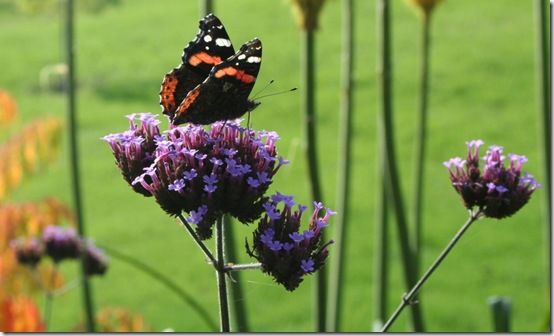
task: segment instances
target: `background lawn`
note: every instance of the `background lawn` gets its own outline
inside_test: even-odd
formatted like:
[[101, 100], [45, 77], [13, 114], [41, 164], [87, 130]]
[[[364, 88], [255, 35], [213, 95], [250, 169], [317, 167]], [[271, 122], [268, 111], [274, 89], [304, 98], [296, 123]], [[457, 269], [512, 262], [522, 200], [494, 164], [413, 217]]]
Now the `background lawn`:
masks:
[[[120, 4], [97, 14], [78, 11], [76, 21], [79, 144], [83, 181], [84, 213], [88, 233], [98, 242], [131, 254], [176, 279], [190, 293], [195, 295], [217, 321], [217, 297], [214, 272], [179, 224], [161, 211], [154, 201], [133, 193], [121, 177], [108, 146], [99, 138], [127, 128], [126, 113], [149, 111], [161, 114], [157, 96], [163, 75], [179, 63], [183, 47], [195, 36], [199, 17], [198, 1], [162, 0], [123, 0]], [[529, 158], [526, 168], [540, 181], [544, 181], [537, 97], [534, 48], [536, 39], [533, 0], [448, 0], [434, 12], [429, 130], [429, 148], [423, 236], [424, 242], [423, 265], [429, 265], [466, 218], [466, 211], [450, 185], [443, 161], [455, 156], [465, 156], [465, 141], [478, 138]], [[513, 331], [543, 331], [550, 312], [544, 187], [515, 217], [500, 221], [486, 219], [475, 224], [423, 290], [421, 300], [428, 331], [491, 331], [492, 326], [487, 297], [494, 295], [509, 296], [513, 301]], [[343, 331], [371, 331], [374, 295], [375, 200], [380, 184], [377, 178], [376, 21], [374, 0], [356, 0], [354, 151], [351, 220], [347, 235]], [[37, 78], [42, 67], [62, 61], [60, 18], [54, 14], [28, 15], [15, 11], [6, 0], [0, 2], [0, 87], [9, 91], [18, 101], [22, 124], [42, 115], [66, 116], [64, 95], [40, 91]], [[299, 86], [299, 34], [287, 1], [216, 1], [216, 13], [224, 23], [236, 47], [256, 36], [263, 40], [264, 58], [256, 88], [274, 78], [275, 83], [267, 92]], [[198, 315], [165, 288], [124, 263], [113, 260], [105, 277], [92, 280], [96, 307], [121, 306], [143, 315], [153, 330], [210, 331]], [[340, 0], [331, 0], [325, 5], [317, 38], [317, 91], [319, 148], [325, 204], [334, 209], [336, 182], [340, 47]], [[418, 87], [419, 24], [414, 11], [399, 0], [393, 1], [394, 103], [397, 149], [405, 199], [409, 206], [413, 146]], [[312, 331], [312, 278], [307, 278], [297, 291], [289, 293], [258, 271], [242, 272], [251, 331]], [[275, 178], [271, 190], [295, 195], [297, 200], [309, 205], [304, 157], [299, 92], [262, 99], [262, 105], [252, 113], [253, 128], [275, 130], [281, 135], [279, 152], [291, 161]], [[61, 160], [11, 194], [11, 201], [38, 200], [53, 194], [71, 205], [66, 139], [65, 135]], [[80, 290], [74, 290], [55, 300], [51, 330], [68, 332], [80, 318]], [[404, 291], [395, 229], [392, 233], [390, 311]], [[252, 262], [242, 249], [244, 237], [251, 239], [252, 228], [236, 223], [240, 262]], [[405, 312], [392, 330], [406, 330], [409, 313]], [[67, 279], [77, 276], [75, 263], [62, 267]], [[4, 138], [19, 127], [13, 127], [0, 136]]]

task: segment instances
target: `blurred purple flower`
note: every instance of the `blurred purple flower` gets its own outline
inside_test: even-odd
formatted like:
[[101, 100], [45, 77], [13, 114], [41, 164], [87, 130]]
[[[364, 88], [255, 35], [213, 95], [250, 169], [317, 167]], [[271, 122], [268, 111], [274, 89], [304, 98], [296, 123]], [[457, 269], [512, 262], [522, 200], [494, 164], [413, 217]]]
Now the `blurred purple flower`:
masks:
[[63, 228], [59, 226], [54, 226], [52, 225], [45, 228], [43, 232], [42, 238], [45, 248], [46, 254], [51, 257], [53, 261], [57, 263], [64, 259], [74, 259], [79, 257], [81, 246], [81, 240], [74, 228]]
[[40, 240], [36, 238], [19, 238], [10, 242], [10, 246], [14, 249], [17, 261], [21, 264], [30, 266], [34, 267], [38, 264], [44, 253], [44, 247]]
[[[326, 214], [322, 217], [318, 215], [324, 207], [321, 203], [314, 203], [315, 209], [311, 217], [309, 227], [303, 233], [299, 233], [301, 217], [305, 207], [295, 203], [292, 196], [286, 196], [278, 193], [269, 198], [264, 205], [266, 213], [260, 221], [258, 227], [253, 234], [253, 246], [251, 250], [247, 243], [247, 251], [249, 255], [257, 259], [262, 265], [262, 271], [271, 275], [276, 281], [284, 286], [287, 290], [294, 291], [302, 281], [303, 276], [314, 272], [322, 267], [328, 255], [328, 247], [333, 241], [323, 242], [321, 238], [321, 232], [327, 226], [330, 216], [334, 214], [330, 209], [326, 209]], [[277, 210], [280, 203], [284, 204], [281, 211]], [[293, 210], [295, 204], [297, 209]]]
[[[154, 161], [153, 153], [156, 147], [156, 141], [162, 141], [158, 146], [162, 147], [170, 145], [168, 143], [164, 143], [160, 137], [159, 122], [154, 114], [147, 113], [136, 113], [127, 116], [130, 124], [129, 130], [121, 133], [111, 134], [101, 138], [109, 144], [115, 157], [117, 166], [119, 167], [125, 180], [131, 185], [135, 178], [143, 173], [144, 169], [150, 166]], [[139, 184], [132, 185], [135, 191], [146, 196], [151, 196], [151, 194]], [[140, 125], [136, 122], [140, 120]]]
[[499, 146], [490, 146], [483, 158], [484, 166], [482, 173], [479, 167], [479, 149], [484, 141], [478, 140], [467, 142], [468, 150], [468, 155], [466, 160], [457, 157], [443, 163], [449, 170], [453, 187], [461, 196], [467, 209], [478, 208], [485, 216], [499, 219], [513, 215], [526, 204], [533, 192], [540, 186], [532, 176], [526, 173], [522, 177], [522, 166], [527, 160], [524, 156], [509, 154], [509, 166], [505, 166], [506, 157], [502, 154], [503, 148]]
[[94, 245], [91, 241], [87, 241], [84, 253], [85, 253], [85, 274], [88, 276], [99, 275], [103, 275], [107, 271], [108, 265], [108, 261], [106, 256], [103, 251]]

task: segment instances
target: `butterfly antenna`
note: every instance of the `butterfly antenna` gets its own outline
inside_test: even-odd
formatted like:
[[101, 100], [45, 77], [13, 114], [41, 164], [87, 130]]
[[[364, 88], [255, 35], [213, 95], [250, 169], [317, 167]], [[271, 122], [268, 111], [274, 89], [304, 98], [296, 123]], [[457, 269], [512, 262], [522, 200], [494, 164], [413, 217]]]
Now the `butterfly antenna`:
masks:
[[295, 87], [290, 89], [277, 92], [269, 94], [268, 94], [264, 96], [257, 97], [258, 100], [264, 98], [268, 97], [282, 94], [290, 92], [295, 91], [298, 89]]
[[252, 99], [256, 99], [257, 95], [261, 94], [263, 91], [267, 89], [270, 85], [274, 83], [274, 80], [273, 79], [269, 81], [262, 89], [255, 93]]

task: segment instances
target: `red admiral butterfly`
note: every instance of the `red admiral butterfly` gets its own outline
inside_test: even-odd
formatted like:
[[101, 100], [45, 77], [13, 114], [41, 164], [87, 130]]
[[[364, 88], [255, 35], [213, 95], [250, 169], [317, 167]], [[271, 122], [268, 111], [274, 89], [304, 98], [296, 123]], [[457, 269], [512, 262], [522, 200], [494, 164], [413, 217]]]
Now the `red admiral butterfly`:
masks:
[[199, 31], [195, 38], [185, 48], [182, 57], [182, 62], [179, 67], [175, 68], [165, 76], [161, 86], [160, 99], [160, 104], [163, 108], [163, 113], [169, 116], [172, 124], [176, 125], [188, 122], [199, 124], [208, 124], [221, 120], [235, 119], [256, 108], [260, 103], [249, 100], [248, 97], [254, 86], [261, 65], [262, 45], [260, 40], [256, 38], [246, 43], [235, 53], [229, 37], [221, 21], [214, 14], [208, 14], [199, 23]]

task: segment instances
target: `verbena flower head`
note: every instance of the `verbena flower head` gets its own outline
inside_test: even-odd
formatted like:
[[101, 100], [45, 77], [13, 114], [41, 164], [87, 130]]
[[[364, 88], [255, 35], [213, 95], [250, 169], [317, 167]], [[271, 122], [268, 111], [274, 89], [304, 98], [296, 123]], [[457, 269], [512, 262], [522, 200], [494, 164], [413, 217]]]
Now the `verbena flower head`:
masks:
[[14, 250], [16, 257], [17, 261], [21, 264], [26, 265], [33, 267], [37, 265], [42, 257], [44, 253], [44, 247], [39, 239], [35, 238], [19, 238], [9, 243]]
[[86, 244], [84, 251], [85, 255], [85, 273], [87, 276], [98, 275], [103, 275], [107, 271], [108, 265], [108, 260], [106, 256], [102, 250], [95, 246], [92, 242], [88, 241]]
[[42, 238], [45, 248], [46, 254], [52, 258], [55, 263], [59, 262], [64, 259], [74, 259], [80, 256], [81, 241], [74, 228], [64, 228], [52, 225], [45, 228]]
[[135, 191], [146, 196], [152, 196], [149, 192], [143, 188], [141, 184], [136, 184], [132, 185], [132, 183], [136, 177], [142, 174], [145, 168], [150, 166], [154, 161], [153, 153], [155, 149], [156, 145], [155, 141], [160, 137], [159, 122], [154, 114], [147, 113], [136, 113], [127, 116], [130, 125], [129, 130], [121, 133], [111, 134], [102, 138], [109, 143], [115, 158], [117, 166], [119, 167], [125, 180], [132, 186]]
[[[314, 273], [323, 266], [328, 254], [328, 247], [333, 241], [323, 242], [321, 236], [323, 230], [327, 227], [330, 216], [334, 214], [330, 209], [326, 208], [320, 203], [314, 203], [315, 209], [311, 217], [308, 229], [300, 232], [300, 225], [302, 214], [307, 207], [294, 203], [292, 196], [287, 196], [277, 193], [264, 203], [265, 214], [253, 234], [253, 247], [246, 246], [249, 255], [257, 259], [262, 265], [262, 271], [271, 275], [276, 281], [284, 286], [287, 290], [292, 291], [302, 282], [304, 275]], [[320, 217], [321, 212], [325, 212], [324, 217]]]
[[532, 176], [526, 173], [522, 174], [522, 165], [528, 161], [526, 157], [514, 154], [509, 154], [507, 160], [503, 153], [503, 148], [498, 146], [490, 146], [483, 158], [484, 164], [483, 170], [479, 169], [479, 149], [483, 144], [482, 140], [467, 141], [468, 153], [466, 160], [457, 157], [443, 163], [449, 170], [453, 187], [461, 196], [467, 209], [478, 208], [485, 216], [498, 219], [511, 216], [526, 204], [533, 192], [540, 186]]
[[174, 127], [167, 131], [157, 140], [153, 163], [132, 182], [133, 186], [139, 185], [154, 197], [161, 207], [170, 215], [178, 215], [183, 211], [189, 214], [186, 218], [189, 223], [195, 225], [197, 232], [202, 239], [210, 238], [215, 220], [226, 212], [246, 224], [257, 219], [263, 211], [264, 195], [272, 181], [273, 176], [286, 161], [278, 156], [275, 145], [279, 137], [275, 132], [255, 131], [240, 127], [236, 122], [214, 122], [207, 131], [200, 126], [190, 124], [182, 127]]

